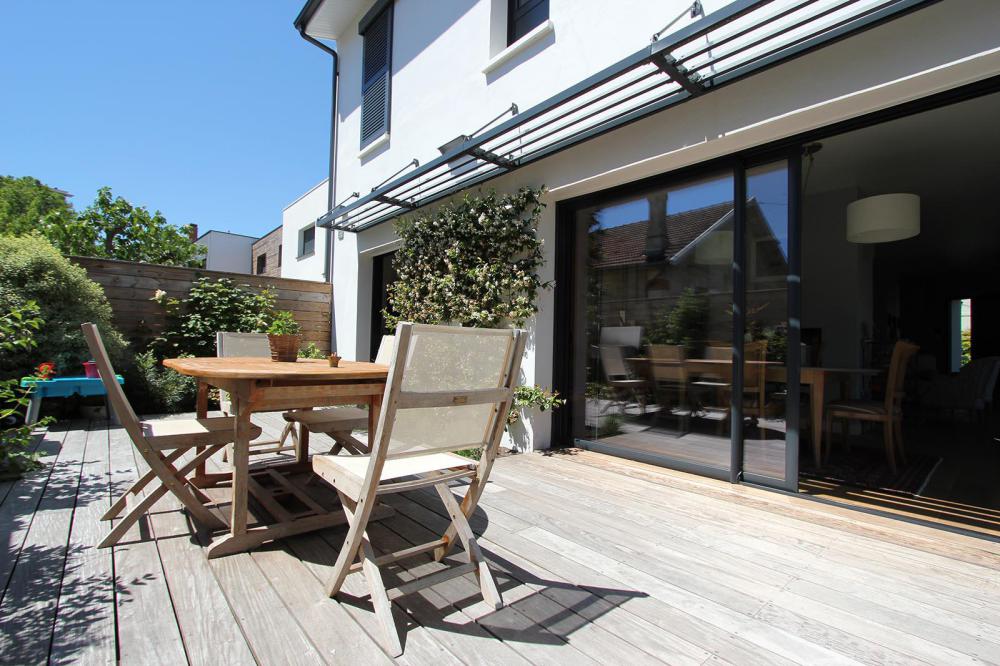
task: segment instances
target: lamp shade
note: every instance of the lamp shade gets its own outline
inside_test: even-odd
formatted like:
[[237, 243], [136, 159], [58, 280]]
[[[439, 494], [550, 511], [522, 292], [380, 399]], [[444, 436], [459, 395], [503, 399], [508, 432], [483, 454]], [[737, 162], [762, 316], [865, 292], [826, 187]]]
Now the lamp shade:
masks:
[[720, 229], [711, 233], [699, 241], [695, 248], [694, 263], [701, 265], [726, 265], [733, 262], [733, 249], [734, 235], [732, 230]]
[[896, 193], [867, 197], [856, 201], [848, 205], [847, 210], [846, 234], [848, 242], [859, 243], [878, 243], [896, 241], [912, 237], [920, 234], [920, 197], [914, 194]]

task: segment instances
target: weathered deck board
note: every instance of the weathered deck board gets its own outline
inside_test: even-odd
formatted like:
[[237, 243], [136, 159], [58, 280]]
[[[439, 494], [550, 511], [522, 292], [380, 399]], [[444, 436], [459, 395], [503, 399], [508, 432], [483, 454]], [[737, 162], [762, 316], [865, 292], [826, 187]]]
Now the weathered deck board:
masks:
[[[475, 577], [470, 574], [397, 600], [393, 608], [404, 634], [403, 664], [456, 664], [669, 663], [673, 664], [940, 663], [1000, 663], [1000, 544], [754, 488], [741, 487], [589, 452], [571, 455], [501, 457], [472, 524], [494, 566], [507, 606], [495, 612], [480, 601]], [[97, 518], [144, 467], [122, 430], [96, 422], [53, 428], [36, 441], [47, 467], [17, 482], [0, 485], [0, 523], [7, 544], [0, 557], [0, 663], [391, 663], [381, 648], [381, 632], [365, 599], [341, 604], [326, 597], [326, 581], [344, 535], [343, 527], [302, 535], [240, 555], [208, 561], [203, 551], [211, 536], [196, 532], [176, 501], [167, 496], [111, 551], [92, 547], [110, 526]], [[393, 550], [428, 539], [448, 522], [437, 494], [427, 490], [386, 498], [397, 513], [369, 529], [376, 549]], [[386, 572], [390, 584], [440, 569], [426, 553]], [[267, 436], [276, 436], [282, 424], [278, 413], [255, 416]], [[360, 576], [350, 576], [346, 593], [362, 598], [367, 590]], [[310, 441], [313, 452], [324, 453], [330, 442], [319, 436]]]

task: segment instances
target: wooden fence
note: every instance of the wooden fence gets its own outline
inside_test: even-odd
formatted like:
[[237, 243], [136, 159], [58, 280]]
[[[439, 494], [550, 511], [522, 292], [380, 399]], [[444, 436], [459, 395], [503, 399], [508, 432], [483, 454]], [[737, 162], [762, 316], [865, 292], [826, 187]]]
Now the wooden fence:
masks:
[[325, 353], [329, 354], [332, 298], [332, 285], [327, 283], [169, 266], [114, 260], [71, 256], [71, 260], [85, 269], [90, 278], [102, 286], [113, 310], [115, 323], [125, 336], [142, 347], [150, 339], [162, 331], [166, 321], [164, 308], [151, 300], [156, 290], [163, 290], [168, 296], [180, 299], [186, 297], [194, 281], [200, 278], [231, 278], [237, 285], [248, 286], [257, 292], [267, 287], [276, 294], [276, 305], [278, 309], [291, 311], [302, 328], [304, 344], [313, 342]]

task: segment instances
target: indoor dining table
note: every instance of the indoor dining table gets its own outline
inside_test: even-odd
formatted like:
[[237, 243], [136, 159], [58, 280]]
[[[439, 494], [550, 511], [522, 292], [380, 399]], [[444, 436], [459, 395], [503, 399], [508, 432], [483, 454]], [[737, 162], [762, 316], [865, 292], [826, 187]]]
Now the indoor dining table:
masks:
[[[296, 362], [278, 362], [265, 358], [235, 357], [199, 357], [166, 359], [163, 366], [198, 380], [197, 417], [207, 417], [209, 387], [227, 391], [232, 397], [235, 429], [231, 472], [207, 473], [204, 468], [197, 470], [192, 481], [198, 488], [213, 488], [229, 484], [231, 491], [229, 533], [208, 547], [208, 558], [244, 551], [271, 540], [344, 523], [345, 515], [338, 507], [325, 507], [292, 478], [311, 471], [308, 456], [308, 429], [302, 428], [297, 443], [295, 461], [281, 464], [268, 463], [250, 470], [251, 415], [255, 412], [307, 409], [343, 404], [367, 404], [369, 408], [368, 439], [371, 446], [388, 372], [388, 366], [364, 362], [341, 361], [338, 367], [331, 367], [327, 360], [300, 359]], [[248, 499], [250, 494], [277, 522], [249, 527]], [[293, 512], [277, 499], [282, 496], [292, 496], [305, 510]], [[376, 507], [375, 514], [384, 517], [389, 513], [388, 507]]]
[[[847, 395], [847, 381], [851, 375], [860, 376], [875, 376], [881, 374], [882, 370], [867, 368], [860, 368], [805, 366], [800, 368], [800, 385], [809, 387], [809, 395], [811, 435], [814, 463], [817, 469], [822, 467], [822, 458], [823, 416], [826, 400], [826, 386], [831, 379], [836, 378], [841, 382], [841, 398]], [[691, 374], [704, 373], [715, 375], [725, 379], [731, 378], [732, 370], [732, 361], [727, 359], [687, 358], [682, 361], [642, 357], [632, 357], [627, 361], [640, 365], [678, 365], [683, 363], [685, 370]], [[784, 383], [788, 380], [785, 364], [773, 361], [749, 360], [746, 364], [761, 364], [766, 366], [765, 376], [768, 382]]]

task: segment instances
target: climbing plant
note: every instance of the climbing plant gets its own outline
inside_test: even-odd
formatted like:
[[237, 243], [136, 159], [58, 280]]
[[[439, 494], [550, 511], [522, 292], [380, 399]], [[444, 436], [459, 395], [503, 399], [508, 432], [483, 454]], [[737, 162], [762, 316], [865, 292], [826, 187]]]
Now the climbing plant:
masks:
[[393, 261], [399, 278], [388, 288], [389, 306], [384, 312], [388, 326], [393, 327], [400, 321], [437, 324], [452, 323], [478, 327], [495, 327], [507, 324], [519, 326], [536, 313], [538, 291], [549, 286], [537, 273], [543, 263], [542, 242], [537, 233], [538, 220], [544, 205], [539, 200], [545, 189], [524, 187], [512, 194], [499, 194], [493, 191], [466, 196], [433, 212], [402, 219], [395, 228], [403, 243]]

